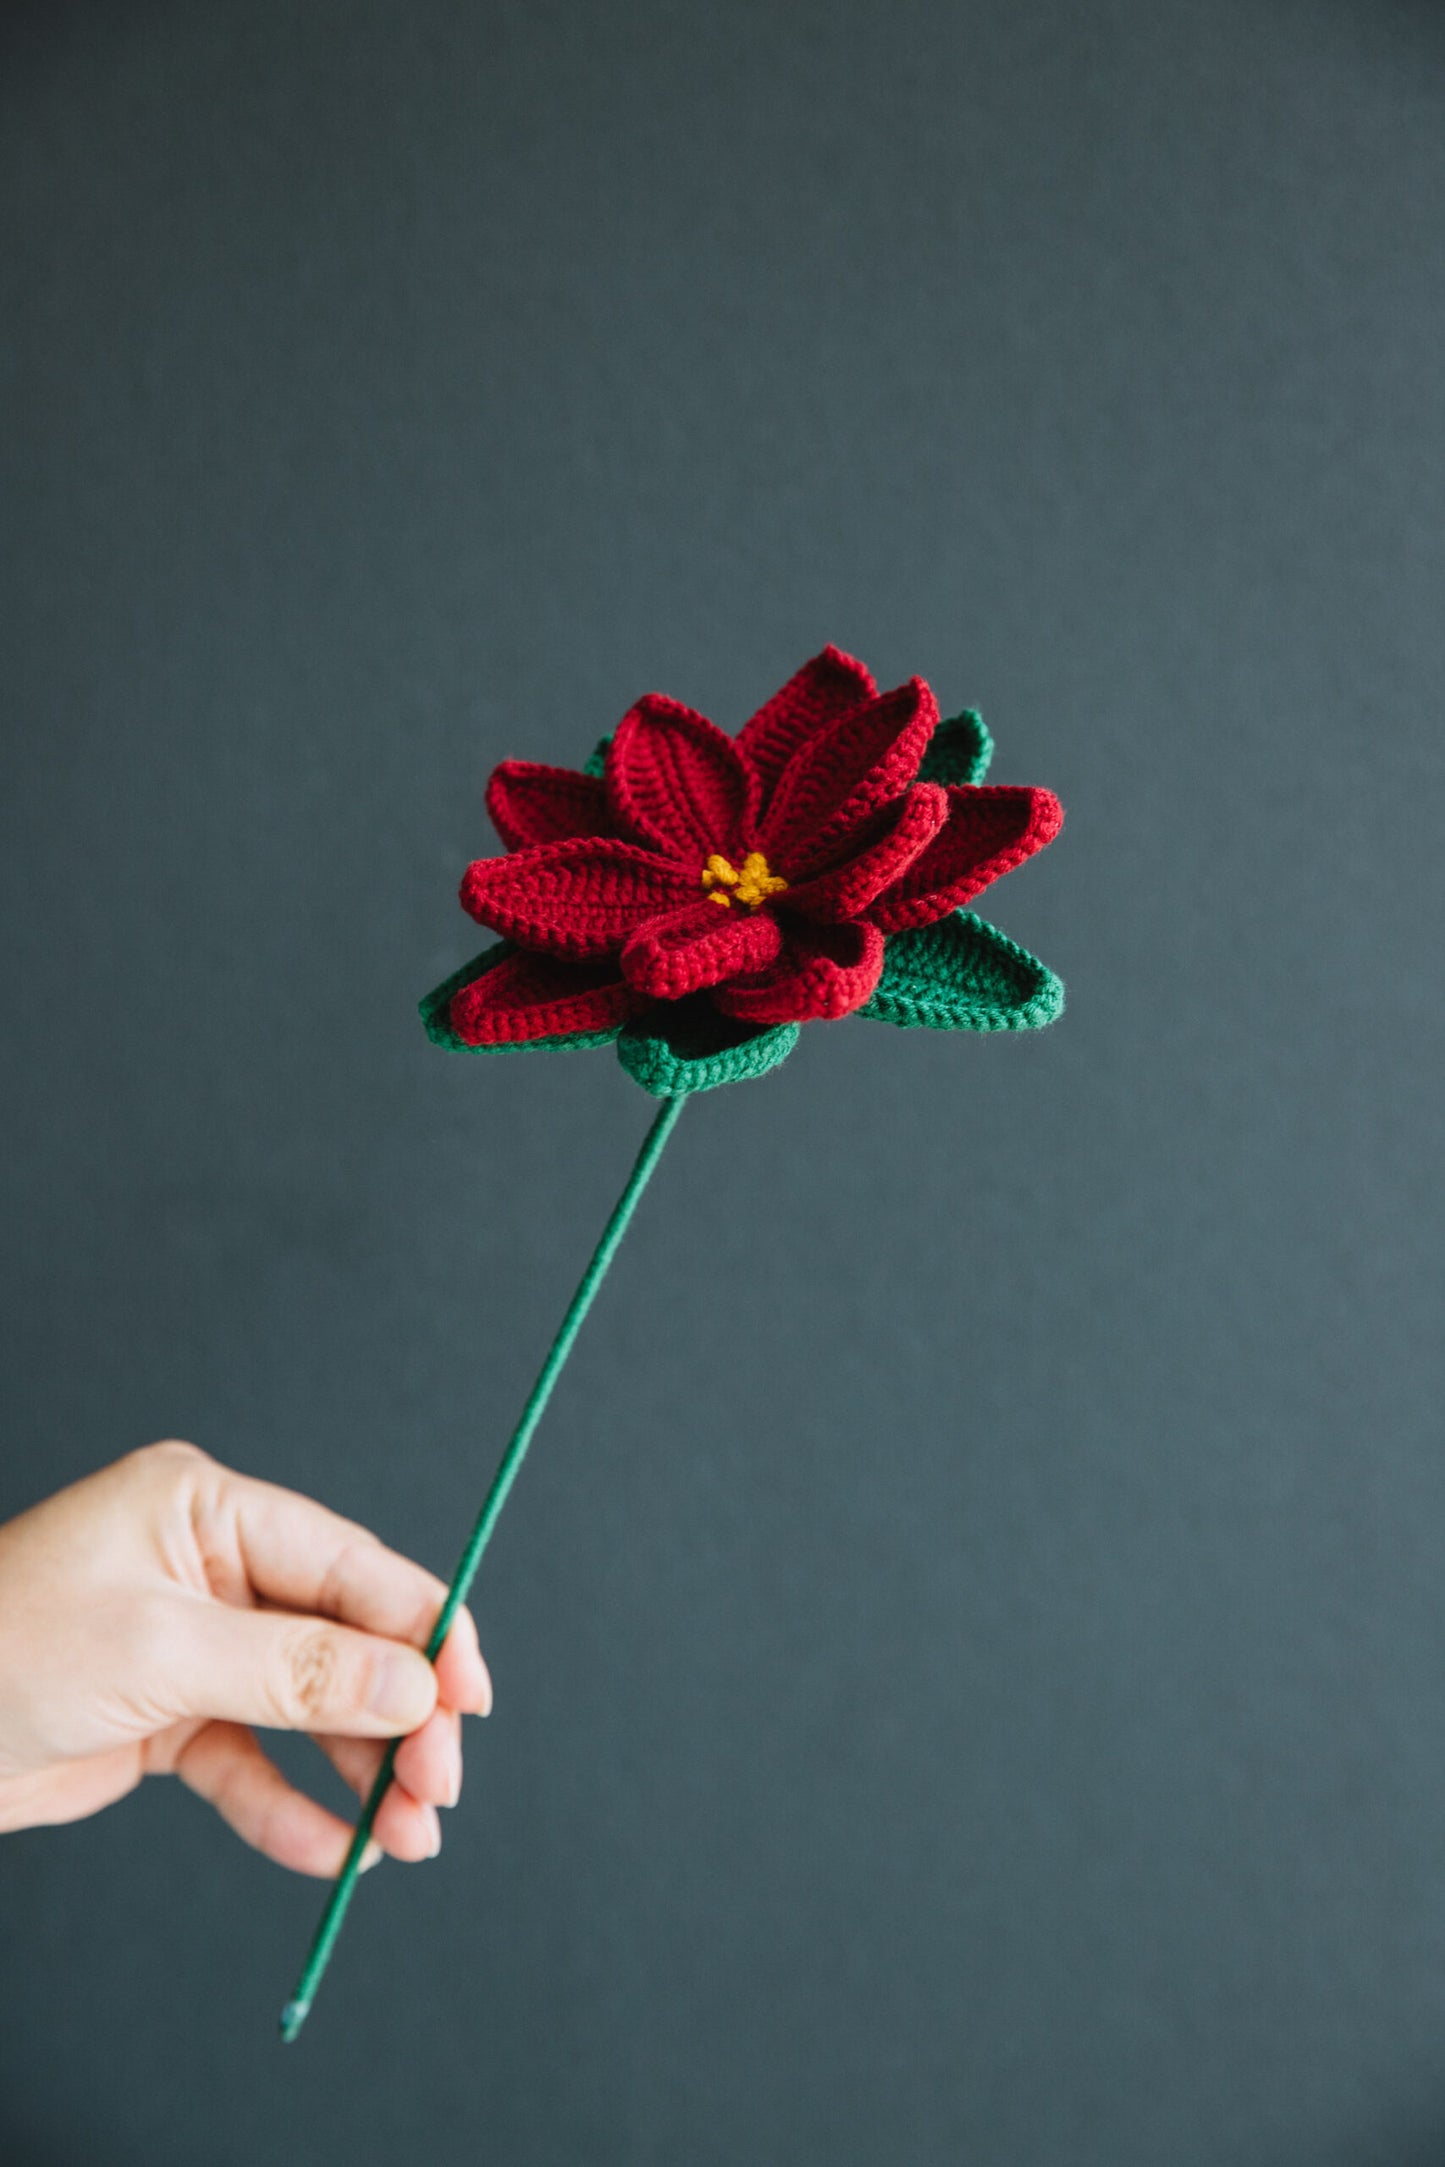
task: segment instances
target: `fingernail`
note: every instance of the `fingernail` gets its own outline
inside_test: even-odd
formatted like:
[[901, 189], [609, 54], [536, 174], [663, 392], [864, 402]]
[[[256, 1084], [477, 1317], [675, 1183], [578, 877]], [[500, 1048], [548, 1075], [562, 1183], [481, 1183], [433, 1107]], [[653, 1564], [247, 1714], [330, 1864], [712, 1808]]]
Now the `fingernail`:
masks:
[[378, 1843], [373, 1840], [368, 1842], [360, 1863], [359, 1872], [364, 1873], [368, 1871], [381, 1861], [383, 1854]]
[[418, 1684], [426, 1685], [418, 1667], [422, 1659], [410, 1652], [399, 1649], [378, 1651], [373, 1658], [368, 1689], [367, 1706], [370, 1713], [381, 1720], [409, 1730], [425, 1719], [427, 1709], [418, 1700]]
[[493, 1707], [493, 1688], [489, 1670], [483, 1669], [483, 1684], [477, 1711], [483, 1717], [489, 1716]]
[[462, 1754], [459, 1740], [453, 1736], [448, 1740], [447, 1763], [447, 1796], [445, 1802], [448, 1807], [454, 1807], [458, 1803], [461, 1791], [463, 1775]]
[[428, 1806], [425, 1810], [428, 1821], [431, 1838], [431, 1848], [428, 1856], [434, 1858], [439, 1854], [442, 1842], [442, 1836], [439, 1818], [434, 1808]]

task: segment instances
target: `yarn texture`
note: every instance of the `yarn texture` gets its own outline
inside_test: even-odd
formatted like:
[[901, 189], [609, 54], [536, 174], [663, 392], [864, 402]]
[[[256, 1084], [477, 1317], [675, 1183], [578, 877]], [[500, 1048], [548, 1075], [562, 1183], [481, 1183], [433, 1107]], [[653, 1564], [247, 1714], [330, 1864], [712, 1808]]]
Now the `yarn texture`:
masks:
[[802, 1024], [856, 1014], [909, 1027], [985, 1030], [1036, 1028], [1061, 1013], [1062, 985], [1046, 967], [962, 907], [1053, 839], [1063, 820], [1058, 799], [1040, 787], [986, 784], [993, 739], [973, 709], [944, 720], [921, 677], [882, 693], [863, 664], [830, 645], [801, 668], [732, 738], [682, 702], [654, 692], [639, 700], [578, 771], [510, 758], [492, 772], [486, 802], [506, 854], [474, 860], [461, 883], [464, 908], [502, 938], [426, 996], [420, 1007], [428, 1037], [449, 1050], [477, 1053], [584, 1049], [614, 1042], [625, 1070], [652, 1095], [674, 1097], [765, 1074], [791, 1052]]
[[942, 1030], [1013, 1030], [1039, 1027], [1054, 1021], [1063, 1010], [1064, 990], [1061, 981], [1032, 955], [977, 916], [960, 911], [941, 923], [899, 934], [887, 944], [883, 974], [862, 1014], [894, 1025]]

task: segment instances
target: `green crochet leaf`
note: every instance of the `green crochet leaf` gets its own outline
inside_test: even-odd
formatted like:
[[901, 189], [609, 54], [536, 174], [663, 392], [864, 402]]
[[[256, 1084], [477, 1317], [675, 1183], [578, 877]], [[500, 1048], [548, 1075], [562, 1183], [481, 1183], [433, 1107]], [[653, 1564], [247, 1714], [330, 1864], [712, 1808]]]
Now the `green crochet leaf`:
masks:
[[675, 1097], [759, 1077], [780, 1063], [793, 1050], [800, 1032], [797, 1023], [760, 1030], [722, 1016], [701, 996], [675, 1002], [659, 1003], [624, 1028], [617, 1042], [618, 1060], [637, 1083], [656, 1097]]
[[966, 710], [957, 716], [940, 722], [932, 735], [919, 768], [917, 779], [948, 785], [977, 784], [983, 782], [993, 754], [993, 740], [980, 715], [974, 710]]
[[601, 739], [591, 754], [583, 764], [582, 772], [597, 779], [604, 778], [606, 753], [612, 741], [612, 734], [610, 733]]
[[429, 1040], [445, 1050], [490, 1055], [555, 1050], [582, 1050], [612, 1043], [623, 1027], [619, 1024], [603, 1029], [547, 1036], [510, 1044], [472, 1045], [460, 1038], [451, 1026], [448, 1007], [453, 996], [463, 987], [503, 960], [512, 950], [512, 944], [501, 940], [459, 969], [422, 999], [418, 1008]]
[[938, 923], [892, 935], [887, 939], [883, 971], [877, 989], [859, 1014], [901, 1026], [939, 1029], [1012, 1030], [1043, 1027], [1056, 1019], [1064, 1007], [1063, 983], [1041, 962], [975, 914], [959, 910]]

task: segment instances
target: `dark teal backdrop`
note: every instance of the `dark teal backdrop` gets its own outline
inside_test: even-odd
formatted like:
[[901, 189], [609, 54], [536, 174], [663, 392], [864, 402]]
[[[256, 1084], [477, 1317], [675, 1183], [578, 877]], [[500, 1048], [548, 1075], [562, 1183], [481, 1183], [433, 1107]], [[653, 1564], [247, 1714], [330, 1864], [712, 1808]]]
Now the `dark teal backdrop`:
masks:
[[160, 1783], [93, 1824], [0, 1842], [0, 2155], [21, 2167], [255, 2167], [259, 2161], [834, 2167], [1422, 2167], [1445, 2156], [1445, 1464], [1440, 1445], [1445, 18], [1387, 0], [985, 0], [149, 5], [8, 7], [0, 31], [0, 426], [3, 430], [3, 1512], [162, 1432], [319, 1495], [445, 1571], [651, 1108], [608, 1055], [465, 1063], [424, 1044], [413, 1003], [478, 943], [453, 898], [500, 755], [576, 760], [644, 689], [667, 689], [732, 727], [826, 638], [987, 715], [1001, 780], [1052, 785], [1070, 809], [1064, 838], [983, 905], [1067, 979], [1069, 1014], [1039, 1037], [992, 1041], [819, 1026], [774, 1078], [690, 1105], [488, 1555], [476, 1605], [498, 1692], [438, 1863], [369, 1880], [303, 2046], [283, 2055], [272, 2032], [320, 1897], [244, 1852], [194, 1799]]

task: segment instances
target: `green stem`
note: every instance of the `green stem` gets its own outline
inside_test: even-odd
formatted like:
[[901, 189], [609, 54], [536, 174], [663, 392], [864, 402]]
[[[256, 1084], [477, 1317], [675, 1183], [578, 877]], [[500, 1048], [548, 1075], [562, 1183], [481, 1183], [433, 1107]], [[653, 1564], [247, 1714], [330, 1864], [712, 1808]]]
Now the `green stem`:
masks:
[[[466, 1600], [488, 1542], [554, 1386], [684, 1103], [683, 1097], [665, 1099], [649, 1129], [631, 1173], [570, 1304], [507, 1447], [467, 1543], [424, 1652], [434, 1662], [459, 1609]], [[391, 1782], [399, 1740], [390, 1742], [357, 1824], [340, 1872], [331, 1890], [295, 1990], [280, 2019], [281, 2037], [288, 2044], [295, 2040], [308, 2015], [343, 1924], [379, 1808]]]

